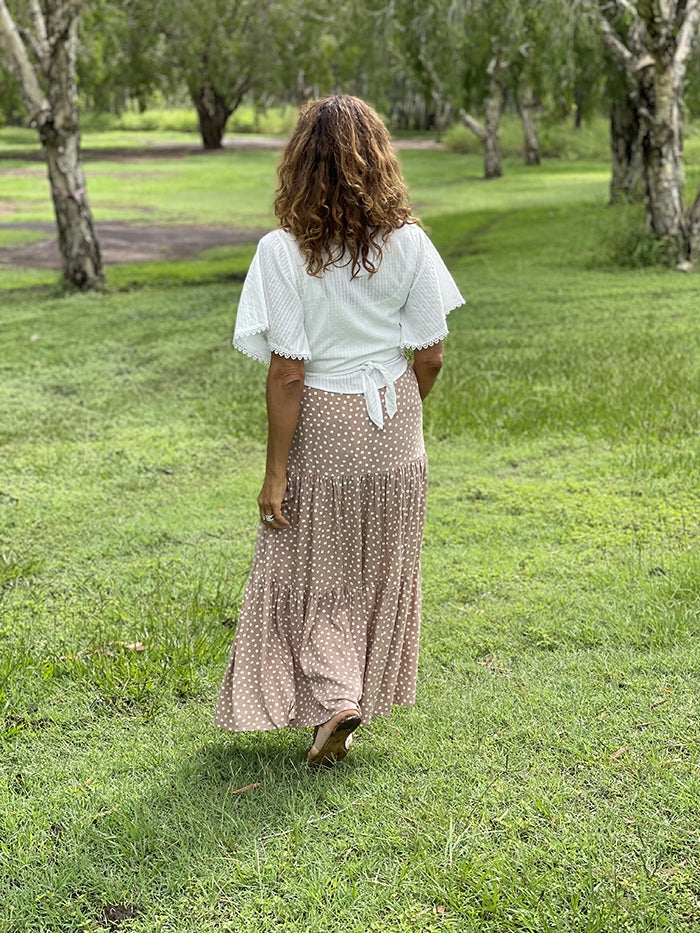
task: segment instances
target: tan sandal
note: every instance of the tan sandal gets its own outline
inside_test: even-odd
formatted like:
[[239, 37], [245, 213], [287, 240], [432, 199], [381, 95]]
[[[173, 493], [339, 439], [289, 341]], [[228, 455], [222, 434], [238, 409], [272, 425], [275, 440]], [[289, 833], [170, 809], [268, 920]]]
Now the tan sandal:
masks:
[[325, 723], [316, 727], [314, 733], [312, 746], [307, 757], [310, 765], [314, 767], [332, 767], [336, 762], [345, 758], [353, 738], [352, 734], [361, 724], [361, 719], [357, 711], [353, 709], [347, 709], [337, 714]]

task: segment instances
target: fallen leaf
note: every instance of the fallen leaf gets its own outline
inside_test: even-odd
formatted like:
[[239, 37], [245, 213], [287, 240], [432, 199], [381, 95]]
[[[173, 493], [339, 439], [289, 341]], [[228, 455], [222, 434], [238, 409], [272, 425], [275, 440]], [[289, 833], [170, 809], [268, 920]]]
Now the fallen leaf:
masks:
[[261, 786], [260, 782], [256, 783], [253, 783], [237, 789], [231, 792], [236, 794], [255, 789]]
[[119, 644], [126, 649], [135, 651], [140, 652], [146, 650], [147, 646], [143, 644], [139, 641], [140, 642], [130, 643], [120, 642]]
[[618, 759], [628, 751], [630, 747], [624, 746], [615, 751], [610, 757], [613, 759]]

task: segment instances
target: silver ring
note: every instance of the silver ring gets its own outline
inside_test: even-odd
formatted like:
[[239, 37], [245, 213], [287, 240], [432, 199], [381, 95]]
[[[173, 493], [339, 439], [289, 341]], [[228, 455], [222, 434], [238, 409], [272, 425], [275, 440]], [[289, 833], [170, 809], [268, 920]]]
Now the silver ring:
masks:
[[263, 521], [266, 522], [270, 522], [274, 521], [274, 514], [265, 514], [267, 515], [263, 515]]

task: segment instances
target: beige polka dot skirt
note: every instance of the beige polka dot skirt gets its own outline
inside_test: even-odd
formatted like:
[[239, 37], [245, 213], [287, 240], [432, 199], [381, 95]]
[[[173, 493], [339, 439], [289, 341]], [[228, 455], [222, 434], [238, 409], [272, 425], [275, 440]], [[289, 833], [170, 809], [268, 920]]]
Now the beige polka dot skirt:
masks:
[[375, 715], [389, 715], [393, 704], [410, 705], [415, 701], [421, 598], [420, 553], [425, 511], [426, 464], [422, 430], [422, 405], [414, 372], [410, 367], [396, 382], [398, 412], [379, 429], [368, 418], [364, 396], [304, 388], [298, 423], [288, 461], [288, 483], [283, 511], [292, 525], [283, 531], [260, 526], [251, 573], [243, 599], [230, 661], [219, 694], [214, 723], [229, 731], [270, 730], [287, 726], [308, 727], [327, 721], [334, 713], [356, 705], [366, 724]]

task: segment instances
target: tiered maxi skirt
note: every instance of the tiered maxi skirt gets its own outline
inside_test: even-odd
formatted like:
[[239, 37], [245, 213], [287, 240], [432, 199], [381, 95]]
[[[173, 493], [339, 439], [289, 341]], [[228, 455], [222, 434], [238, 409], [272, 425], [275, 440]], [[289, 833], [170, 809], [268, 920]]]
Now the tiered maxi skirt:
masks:
[[288, 464], [288, 484], [282, 510], [291, 523], [285, 530], [259, 527], [251, 573], [244, 595], [231, 656], [216, 704], [215, 725], [232, 732], [316, 726], [340, 710], [358, 706], [364, 723], [390, 713], [393, 704], [411, 705], [415, 702], [421, 598], [420, 553], [425, 513], [426, 462], [422, 428], [422, 404], [414, 371], [409, 367], [396, 382], [397, 412], [390, 420], [386, 415], [383, 388], [380, 393], [385, 414], [383, 430], [368, 418], [364, 395], [333, 393], [305, 386]]

